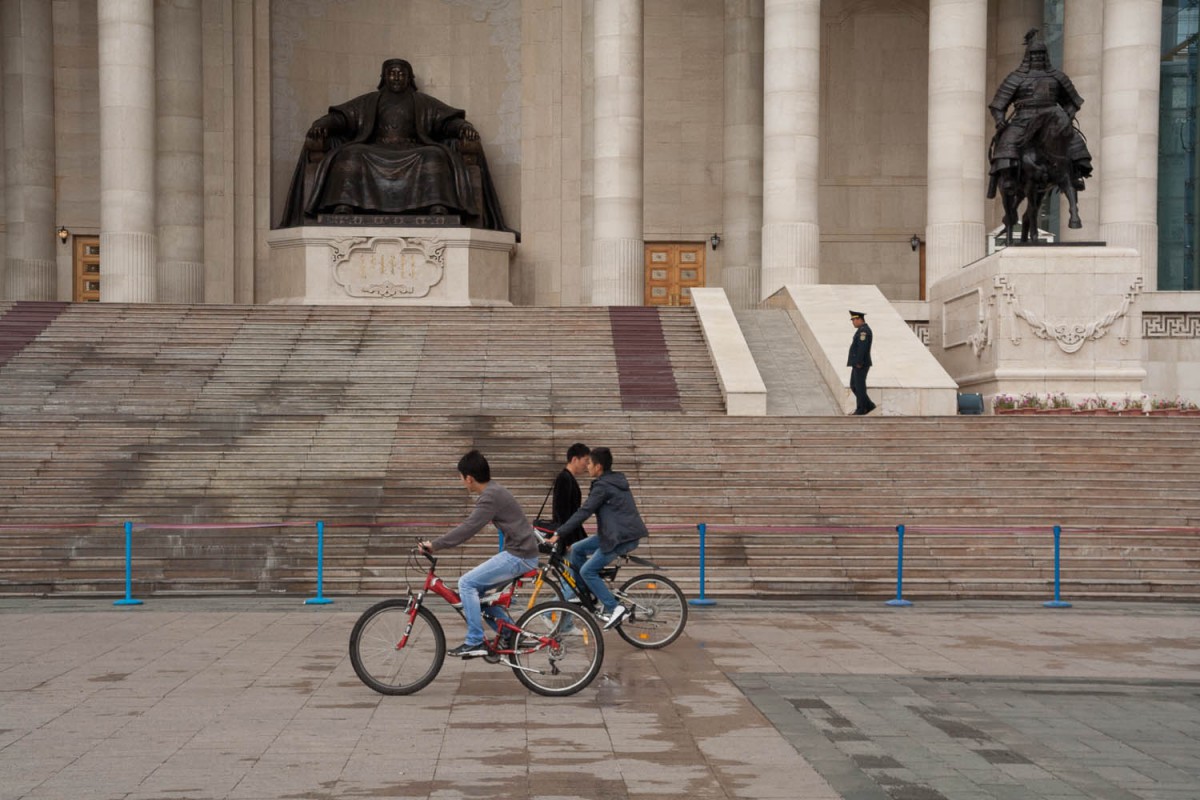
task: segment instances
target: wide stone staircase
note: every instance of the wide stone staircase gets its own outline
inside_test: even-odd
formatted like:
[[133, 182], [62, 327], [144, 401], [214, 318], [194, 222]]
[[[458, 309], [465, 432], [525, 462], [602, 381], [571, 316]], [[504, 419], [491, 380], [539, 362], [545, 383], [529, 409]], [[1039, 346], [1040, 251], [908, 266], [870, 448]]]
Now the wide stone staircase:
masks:
[[[896, 525], [906, 526], [904, 587], [906, 597], [1050, 597], [1053, 527], [1063, 526], [1063, 596], [1200, 600], [1200, 420], [1183, 418], [966, 417], [962, 418], [726, 417], [696, 318], [688, 309], [400, 309], [323, 307], [122, 306], [19, 303], [0, 306], [0, 593], [119, 594], [124, 588], [124, 521], [133, 522], [133, 593], [272, 592], [312, 595], [316, 577], [316, 519], [325, 522], [324, 592], [331, 595], [401, 591], [411, 541], [452, 526], [471, 507], [453, 469], [459, 455], [476, 446], [488, 455], [496, 477], [535, 513], [569, 443], [578, 440], [613, 448], [617, 468], [628, 473], [653, 534], [640, 552], [662, 564], [690, 595], [699, 592], [698, 523], [706, 524], [706, 591], [711, 597], [887, 597], [895, 593]], [[495, 533], [481, 535], [443, 562], [448, 578], [497, 549]]]

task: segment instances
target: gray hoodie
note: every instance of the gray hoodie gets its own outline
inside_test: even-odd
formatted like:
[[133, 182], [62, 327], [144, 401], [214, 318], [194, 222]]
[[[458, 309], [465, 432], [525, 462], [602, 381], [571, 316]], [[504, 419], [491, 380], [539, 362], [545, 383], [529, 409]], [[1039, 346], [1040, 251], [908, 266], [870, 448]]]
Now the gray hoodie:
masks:
[[626, 477], [623, 473], [610, 471], [603, 474], [592, 482], [588, 498], [581, 508], [557, 529], [558, 535], [570, 534], [580, 528], [583, 521], [593, 514], [597, 517], [600, 552], [611, 552], [620, 544], [648, 537], [648, 531], [638, 511]]

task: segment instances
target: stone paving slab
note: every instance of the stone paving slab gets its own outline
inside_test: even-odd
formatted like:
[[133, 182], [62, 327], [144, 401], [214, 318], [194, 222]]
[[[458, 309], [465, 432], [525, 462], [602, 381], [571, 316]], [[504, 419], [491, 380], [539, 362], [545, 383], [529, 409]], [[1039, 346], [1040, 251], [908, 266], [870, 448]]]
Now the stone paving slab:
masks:
[[[356, 615], [377, 598], [340, 598], [330, 607], [305, 606], [293, 598], [150, 598], [142, 607], [114, 609], [107, 601], [0, 599], [0, 799], [320, 798], [811, 798], [815, 800], [1169, 799], [1200, 798], [1200, 607], [1103, 603], [1050, 612], [1034, 604], [928, 603], [901, 610], [870, 604], [727, 603], [694, 611], [686, 634], [664, 651], [638, 651], [610, 634], [603, 673], [592, 686], [571, 698], [543, 698], [526, 691], [507, 668], [450, 660], [433, 684], [410, 698], [377, 696], [356, 679], [345, 651]], [[461, 633], [461, 622], [442, 615], [451, 642]]]

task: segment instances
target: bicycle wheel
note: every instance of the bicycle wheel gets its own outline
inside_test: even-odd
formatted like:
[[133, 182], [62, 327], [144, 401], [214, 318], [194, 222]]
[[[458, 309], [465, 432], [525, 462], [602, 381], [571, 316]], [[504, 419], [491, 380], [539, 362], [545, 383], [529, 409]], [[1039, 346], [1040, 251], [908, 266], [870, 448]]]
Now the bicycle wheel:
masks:
[[434, 679], [444, 663], [446, 648], [444, 632], [436, 617], [424, 607], [418, 607], [415, 617], [411, 617], [408, 600], [396, 598], [383, 601], [371, 607], [360, 616], [350, 635], [349, 651], [354, 671], [367, 686], [380, 693], [390, 695], [405, 695], [419, 691]]
[[619, 600], [629, 608], [629, 613], [617, 627], [618, 634], [629, 643], [642, 649], [657, 649], [665, 647], [677, 639], [687, 623], [688, 609], [683, 593], [676, 584], [661, 575], [643, 574], [630, 579], [615, 593]]
[[603, 662], [604, 645], [600, 628], [591, 616], [570, 604], [552, 602], [539, 604], [525, 613], [517, 623], [520, 630], [514, 644], [515, 653], [509, 657], [516, 677], [529, 689], [543, 696], [565, 696], [573, 694], [586, 687], [598, 673]]

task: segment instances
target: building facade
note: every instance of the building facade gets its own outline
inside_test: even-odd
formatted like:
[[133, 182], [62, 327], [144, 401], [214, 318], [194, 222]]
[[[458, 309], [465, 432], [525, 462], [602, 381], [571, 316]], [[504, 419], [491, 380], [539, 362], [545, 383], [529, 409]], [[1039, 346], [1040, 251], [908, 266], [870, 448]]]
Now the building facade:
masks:
[[422, 90], [462, 109], [480, 132], [506, 219], [522, 236], [510, 268], [510, 299], [521, 305], [686, 303], [689, 286], [722, 287], [735, 307], [751, 307], [786, 283], [873, 284], [917, 319], [927, 285], [985, 254], [1001, 210], [985, 197], [991, 122], [985, 109], [1001, 78], [1022, 60], [1024, 31], [1041, 27], [1060, 65], [1086, 99], [1079, 116], [1097, 171], [1081, 198], [1083, 229], [1059, 231], [1062, 240], [1102, 241], [1139, 250], [1152, 323], [1190, 331], [1199, 323], [1189, 291], [1198, 288], [1196, 196], [1197, 2], [1184, 0], [408, 0], [0, 0], [3, 59], [2, 298], [135, 302], [256, 303], [270, 257], [266, 236], [278, 220], [307, 127], [329, 107], [374, 88], [385, 58], [409, 59]]

